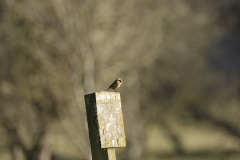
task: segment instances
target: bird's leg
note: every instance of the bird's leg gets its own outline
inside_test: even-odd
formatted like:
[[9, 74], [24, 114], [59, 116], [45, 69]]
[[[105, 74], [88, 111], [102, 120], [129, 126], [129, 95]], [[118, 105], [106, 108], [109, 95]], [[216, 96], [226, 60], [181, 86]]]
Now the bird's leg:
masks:
[[116, 93], [117, 91], [113, 89]]

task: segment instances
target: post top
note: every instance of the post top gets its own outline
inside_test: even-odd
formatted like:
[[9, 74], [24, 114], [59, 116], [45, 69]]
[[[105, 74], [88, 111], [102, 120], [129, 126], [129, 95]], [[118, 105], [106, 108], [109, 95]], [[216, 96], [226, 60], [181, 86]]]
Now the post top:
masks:
[[120, 94], [120, 92], [113, 92], [105, 91], [101, 91], [99, 92], [95, 92], [87, 94], [85, 94], [85, 96], [95, 94], [111, 94], [115, 95], [116, 94]]
[[121, 108], [121, 104], [120, 93], [118, 92], [111, 92], [103, 91], [101, 92], [95, 92], [91, 94], [85, 95], [86, 97], [91, 96], [89, 95], [94, 96], [95, 101], [93, 105], [94, 113], [95, 111], [96, 121], [96, 125], [98, 129], [99, 136], [100, 138], [101, 148], [122, 147], [126, 147], [126, 139], [125, 135], [123, 117]]

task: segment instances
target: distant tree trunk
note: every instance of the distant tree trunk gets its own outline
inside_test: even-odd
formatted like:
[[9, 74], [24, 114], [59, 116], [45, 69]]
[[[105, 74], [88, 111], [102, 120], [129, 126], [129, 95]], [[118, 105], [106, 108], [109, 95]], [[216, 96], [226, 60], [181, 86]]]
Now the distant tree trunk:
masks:
[[142, 118], [138, 101], [138, 97], [136, 95], [135, 97], [131, 97], [131, 101], [128, 103], [129, 109], [130, 107], [129, 111], [131, 115], [130, 115], [129, 119], [132, 119], [128, 122], [130, 122], [131, 129], [129, 129], [130, 133], [129, 132], [129, 137], [127, 137], [128, 143], [129, 141], [128, 148], [128, 158], [126, 159], [133, 160], [140, 160], [142, 159], [141, 155], [142, 157], [143, 138], [144, 132], [143, 127]]
[[127, 148], [128, 148], [127, 157], [128, 160], [139, 160], [143, 159], [142, 155], [143, 143], [144, 130], [143, 129], [143, 123], [142, 119], [143, 119], [140, 108], [139, 101], [139, 94], [140, 82], [138, 76], [138, 75], [133, 73], [129, 80], [129, 83], [127, 84], [131, 93], [128, 94], [132, 95], [126, 100], [127, 114], [128, 114], [126, 117], [128, 123], [129, 121], [129, 124], [126, 124], [126, 127], [128, 127]]
[[170, 141], [171, 141], [174, 146], [174, 149], [175, 153], [180, 154], [186, 153], [185, 152], [185, 151], [182, 144], [180, 139], [179, 138], [178, 134], [174, 132], [169, 124], [163, 119], [164, 120], [160, 120], [161, 125], [168, 136]]
[[47, 133], [42, 142], [42, 148], [39, 154], [39, 160], [51, 160], [52, 154], [52, 144], [53, 140], [52, 138], [54, 137], [52, 137], [48, 134]]
[[18, 145], [14, 144], [10, 147], [10, 155], [11, 153], [12, 160], [23, 160], [22, 154], [23, 156], [23, 154], [21, 149]]
[[84, 91], [86, 94], [89, 93], [94, 92], [95, 87], [94, 83], [95, 85], [94, 75], [95, 69], [94, 58], [92, 54], [91, 53], [87, 53], [84, 57], [84, 70], [83, 77], [84, 81], [83, 83], [84, 87]]

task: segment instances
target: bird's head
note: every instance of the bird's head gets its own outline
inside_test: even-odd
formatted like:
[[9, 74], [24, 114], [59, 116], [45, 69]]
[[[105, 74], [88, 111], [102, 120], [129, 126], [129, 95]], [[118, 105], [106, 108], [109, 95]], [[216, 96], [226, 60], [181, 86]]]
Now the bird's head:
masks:
[[121, 83], [124, 82], [119, 78], [116, 80]]

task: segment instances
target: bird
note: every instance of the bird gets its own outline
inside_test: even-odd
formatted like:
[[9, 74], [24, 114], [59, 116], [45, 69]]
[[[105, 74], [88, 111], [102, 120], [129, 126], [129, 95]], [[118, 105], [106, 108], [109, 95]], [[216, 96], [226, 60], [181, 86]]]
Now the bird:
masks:
[[109, 91], [107, 90], [112, 89], [116, 92], [115, 88], [116, 89], [119, 88], [123, 82], [121, 79], [122, 78], [117, 78], [109, 87], [106, 91]]

